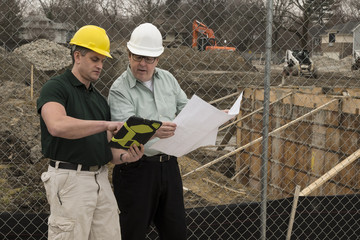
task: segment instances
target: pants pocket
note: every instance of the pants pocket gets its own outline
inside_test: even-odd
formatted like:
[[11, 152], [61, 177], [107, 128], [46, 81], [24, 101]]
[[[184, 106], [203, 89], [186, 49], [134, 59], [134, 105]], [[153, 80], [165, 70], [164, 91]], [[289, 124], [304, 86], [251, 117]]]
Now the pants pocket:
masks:
[[51, 191], [50, 193], [51, 188], [50, 183], [51, 173], [49, 172], [43, 172], [41, 176], [41, 179], [44, 185], [45, 190], [46, 192], [46, 196], [49, 203], [50, 203], [51, 199]]
[[74, 238], [74, 234], [75, 220], [69, 218], [58, 216], [49, 215], [48, 224], [49, 228], [48, 231], [48, 235], [49, 239], [53, 240], [68, 239], [72, 239]]

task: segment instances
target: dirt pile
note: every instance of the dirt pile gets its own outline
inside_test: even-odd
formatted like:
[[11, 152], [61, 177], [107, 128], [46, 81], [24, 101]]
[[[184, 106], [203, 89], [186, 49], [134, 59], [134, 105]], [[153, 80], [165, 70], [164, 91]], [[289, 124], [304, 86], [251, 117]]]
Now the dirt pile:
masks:
[[[168, 70], [174, 74], [178, 71], [218, 71], [256, 71], [255, 67], [247, 63], [241, 55], [237, 52], [232, 52], [219, 50], [205, 51], [199, 51], [186, 46], [180, 46], [177, 48], [165, 48], [163, 53], [160, 57], [158, 67]], [[112, 42], [111, 45], [112, 52], [111, 53], [115, 59], [119, 60], [122, 65], [121, 69], [126, 69], [128, 61], [128, 54], [125, 42]], [[109, 62], [113, 62], [110, 58]]]
[[18, 210], [18, 208], [39, 211], [43, 208], [46, 203], [42, 192], [38, 187], [40, 183], [39, 173], [46, 165], [42, 162], [42, 156], [40, 150], [40, 141], [39, 118], [36, 112], [35, 103], [35, 98], [31, 101], [30, 92], [30, 87], [23, 83], [8, 81], [2, 81], [0, 85], [2, 92], [0, 99], [0, 134], [2, 141], [0, 145], [0, 196], [2, 209], [0, 211], [11, 211]]
[[60, 70], [71, 65], [72, 61], [70, 54], [70, 49], [51, 41], [43, 39], [35, 41], [15, 49], [14, 53], [19, 55], [23, 55], [30, 63], [34, 64], [35, 68], [39, 70], [46, 71]]
[[[256, 196], [260, 196], [258, 192], [254, 192], [243, 185], [225, 176], [220, 171], [216, 171], [211, 168], [205, 168], [188, 175], [183, 178], [183, 184], [185, 191], [185, 196], [187, 207], [197, 207], [201, 206], [229, 204], [237, 202], [241, 202], [260, 201]], [[189, 173], [189, 172], [202, 166], [203, 159], [200, 157], [195, 160], [185, 156], [178, 158], [179, 165], [182, 175]], [[205, 160], [209, 162], [209, 159]]]
[[312, 57], [312, 59], [314, 62], [319, 71], [324, 71], [322, 72], [328, 71], [347, 72], [349, 72], [351, 68], [352, 61], [352, 57], [351, 56], [341, 59], [338, 60], [334, 59], [324, 56], [316, 56]]
[[202, 70], [211, 71], [255, 71], [255, 68], [251, 65], [245, 62], [238, 52], [232, 52], [219, 50], [199, 51], [185, 46], [181, 46], [178, 48], [167, 48], [164, 52], [160, 59], [159, 67], [166, 69], [170, 71], [198, 71]]
[[0, 83], [2, 83], [6, 81], [11, 81], [24, 84], [26, 83], [30, 83], [30, 75], [31, 63], [25, 58], [16, 54], [7, 52], [6, 51], [2, 51], [1, 53], [0, 51]]

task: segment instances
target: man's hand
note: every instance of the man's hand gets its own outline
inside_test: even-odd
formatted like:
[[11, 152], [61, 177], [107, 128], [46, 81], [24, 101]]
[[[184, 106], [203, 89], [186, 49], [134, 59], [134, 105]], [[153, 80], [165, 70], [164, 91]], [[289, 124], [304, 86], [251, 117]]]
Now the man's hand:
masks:
[[142, 157], [144, 153], [144, 149], [145, 149], [143, 144], [139, 144], [141, 145], [139, 147], [134, 144], [130, 146], [130, 147], [124, 155], [123, 154], [122, 160], [125, 162], [133, 162], [137, 161]]
[[134, 162], [138, 161], [143, 155], [145, 150], [144, 145], [141, 144], [139, 147], [134, 144], [130, 146], [131, 147], [127, 150], [121, 149], [111, 148], [112, 152], [113, 158], [111, 162], [114, 164], [120, 164]]
[[111, 121], [106, 123], [108, 124], [107, 126], [107, 130], [111, 132], [113, 136], [114, 135], [120, 130], [120, 128], [125, 124], [122, 122], [113, 122]]
[[162, 126], [157, 130], [153, 137], [157, 137], [161, 139], [168, 138], [174, 135], [177, 125], [175, 123], [169, 122], [162, 122]]

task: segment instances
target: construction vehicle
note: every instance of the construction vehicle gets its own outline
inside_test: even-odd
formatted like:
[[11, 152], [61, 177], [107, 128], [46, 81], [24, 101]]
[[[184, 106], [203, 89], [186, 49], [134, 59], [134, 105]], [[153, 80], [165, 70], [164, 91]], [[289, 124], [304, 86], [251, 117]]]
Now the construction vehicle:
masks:
[[284, 67], [283, 71], [283, 75], [290, 76], [298, 76], [296, 75], [317, 78], [317, 70], [314, 65], [314, 62], [310, 59], [309, 52], [306, 50], [287, 50], [286, 52], [285, 61], [286, 65]]
[[360, 69], [360, 50], [355, 50], [353, 54], [353, 63], [351, 67], [351, 70], [356, 70]]
[[192, 30], [192, 48], [196, 48], [201, 51], [208, 50], [219, 50], [234, 51], [237, 49], [233, 47], [222, 46], [218, 46], [215, 38], [214, 31], [206, 26], [205, 24], [198, 21], [199, 20], [195, 20], [193, 21]]

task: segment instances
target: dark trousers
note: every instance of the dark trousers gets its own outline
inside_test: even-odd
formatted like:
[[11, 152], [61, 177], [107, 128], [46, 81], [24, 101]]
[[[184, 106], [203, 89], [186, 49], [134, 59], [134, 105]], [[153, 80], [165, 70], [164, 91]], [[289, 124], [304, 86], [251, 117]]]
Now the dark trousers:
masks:
[[122, 164], [114, 167], [112, 180], [113, 180], [114, 191], [120, 211], [120, 222], [122, 237], [123, 240], [144, 240], [151, 223], [154, 223], [162, 240], [186, 240], [186, 231], [185, 216], [182, 181], [176, 157], [171, 157], [170, 160], [164, 162], [156, 161], [156, 156], [150, 159], [145, 156], [137, 162], [126, 165]]

